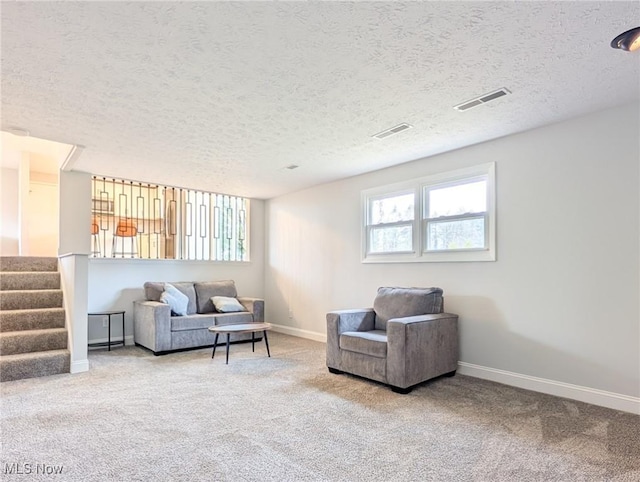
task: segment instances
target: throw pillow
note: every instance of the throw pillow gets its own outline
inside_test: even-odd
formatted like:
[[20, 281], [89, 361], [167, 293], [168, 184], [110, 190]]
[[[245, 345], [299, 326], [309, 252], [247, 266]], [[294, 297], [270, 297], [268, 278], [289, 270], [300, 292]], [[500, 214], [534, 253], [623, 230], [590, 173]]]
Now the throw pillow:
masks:
[[175, 287], [169, 283], [165, 283], [163, 292], [160, 298], [161, 302], [169, 305], [173, 314], [177, 316], [182, 316], [186, 315], [189, 301], [189, 298]]
[[211, 300], [217, 311], [222, 313], [246, 311], [244, 307], [241, 304], [236, 298], [219, 296], [213, 296]]

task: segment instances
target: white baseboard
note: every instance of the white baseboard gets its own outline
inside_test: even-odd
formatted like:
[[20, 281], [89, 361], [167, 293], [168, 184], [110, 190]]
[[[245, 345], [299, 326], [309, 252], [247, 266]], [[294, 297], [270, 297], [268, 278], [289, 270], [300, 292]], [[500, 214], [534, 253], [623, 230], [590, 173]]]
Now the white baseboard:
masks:
[[[70, 365], [70, 374], [80, 373], [84, 372], [89, 371], [89, 363], [88, 359], [84, 359], [86, 360], [72, 361]], [[125, 345], [134, 345], [134, 339], [133, 335], [128, 335], [130, 336], [125, 336]], [[104, 343], [108, 342], [108, 338], [98, 339], [89, 340], [88, 344], [95, 343]], [[106, 348], [105, 346], [100, 348]]]
[[326, 343], [326, 334], [322, 334], [315, 332], [300, 329], [287, 326], [270, 323], [272, 326], [272, 330], [276, 332], [303, 338]]
[[579, 401], [640, 415], [640, 398], [570, 384], [486, 367], [464, 362], [458, 362], [459, 368], [458, 373], [525, 389]]
[[[106, 343], [108, 342], [108, 338], [101, 338], [97, 339], [92, 339], [88, 341], [89, 344], [100, 343]], [[134, 345], [134, 339], [133, 335], [129, 335], [125, 336], [125, 345]], [[117, 336], [116, 337], [112, 337], [112, 343], [115, 341], [120, 341], [121, 337]], [[94, 347], [89, 347], [92, 348], [96, 348]], [[103, 348], [105, 347], [100, 347]]]
[[87, 359], [84, 360], [74, 361], [71, 362], [70, 367], [70, 373], [73, 374], [89, 371], [89, 363]]

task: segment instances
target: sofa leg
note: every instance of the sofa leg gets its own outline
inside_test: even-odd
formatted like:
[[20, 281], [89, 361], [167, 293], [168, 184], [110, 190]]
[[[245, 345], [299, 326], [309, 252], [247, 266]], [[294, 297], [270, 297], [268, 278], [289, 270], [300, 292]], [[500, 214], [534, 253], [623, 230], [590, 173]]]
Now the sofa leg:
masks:
[[446, 377], [451, 377], [455, 376], [456, 372], [456, 370], [452, 370], [454, 371], [449, 372], [443, 375]]
[[413, 387], [402, 388], [400, 387], [394, 386], [390, 386], [393, 392], [400, 394], [407, 394], [411, 392], [413, 388]]
[[328, 367], [328, 371], [333, 374], [343, 374], [344, 372], [334, 368], [330, 367]]

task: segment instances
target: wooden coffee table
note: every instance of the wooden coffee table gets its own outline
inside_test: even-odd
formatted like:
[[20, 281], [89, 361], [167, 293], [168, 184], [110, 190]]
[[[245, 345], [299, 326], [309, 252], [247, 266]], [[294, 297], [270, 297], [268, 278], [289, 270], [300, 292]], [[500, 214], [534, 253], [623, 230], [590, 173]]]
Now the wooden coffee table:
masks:
[[228, 364], [230, 339], [230, 334], [235, 333], [252, 333], [252, 352], [255, 352], [255, 333], [262, 331], [267, 351], [268, 357], [270, 357], [270, 353], [267, 335], [267, 331], [271, 329], [271, 324], [267, 323], [248, 323], [246, 324], [236, 324], [212, 326], [207, 329], [211, 332], [215, 333], [215, 337], [212, 355], [212, 359], [214, 358], [219, 334], [226, 334], [226, 364]]

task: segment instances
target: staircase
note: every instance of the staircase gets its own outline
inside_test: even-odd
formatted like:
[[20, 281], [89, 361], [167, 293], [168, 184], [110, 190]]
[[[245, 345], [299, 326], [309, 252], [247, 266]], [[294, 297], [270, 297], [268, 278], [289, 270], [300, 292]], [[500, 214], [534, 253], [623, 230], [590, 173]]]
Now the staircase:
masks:
[[68, 335], [65, 326], [65, 316], [57, 258], [39, 257], [0, 257], [0, 382], [9, 381], [70, 372], [70, 354], [67, 348]]

